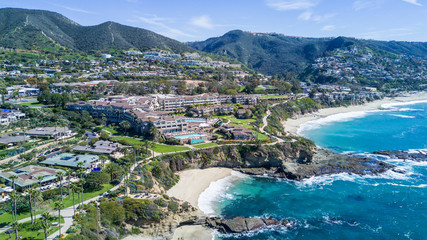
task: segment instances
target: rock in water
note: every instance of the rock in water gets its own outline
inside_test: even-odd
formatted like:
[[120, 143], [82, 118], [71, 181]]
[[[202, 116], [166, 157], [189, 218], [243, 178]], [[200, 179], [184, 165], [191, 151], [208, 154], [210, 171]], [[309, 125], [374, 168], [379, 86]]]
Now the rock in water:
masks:
[[265, 227], [265, 225], [262, 219], [258, 218], [247, 218], [246, 220], [246, 224], [248, 231], [252, 231], [260, 228]]
[[249, 231], [254, 231], [262, 228], [268, 226], [288, 227], [291, 225], [289, 221], [281, 221], [271, 218], [273, 217], [267, 218], [262, 218], [252, 217], [248, 218], [238, 217], [231, 219], [222, 219], [218, 217], [214, 217], [212, 218], [206, 218], [205, 224], [206, 226], [217, 230], [222, 233], [241, 233]]

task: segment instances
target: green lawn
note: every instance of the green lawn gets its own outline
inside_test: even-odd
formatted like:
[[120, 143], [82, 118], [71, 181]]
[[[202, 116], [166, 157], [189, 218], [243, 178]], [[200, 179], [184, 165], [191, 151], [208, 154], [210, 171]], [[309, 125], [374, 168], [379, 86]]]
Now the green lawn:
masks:
[[193, 145], [194, 147], [198, 149], [210, 147], [217, 146], [219, 145], [215, 143], [205, 143], [201, 144]]
[[102, 129], [112, 134], [118, 134], [118, 131], [115, 130], [104, 126], [103, 125]]
[[38, 102], [21, 102], [23, 103], [18, 103], [18, 105], [27, 106], [33, 106], [35, 107], [44, 106], [46, 105]]
[[270, 139], [270, 137], [266, 135], [261, 133], [254, 130], [253, 133], [253, 134], [256, 138], [256, 135], [260, 141], [265, 141]]
[[225, 120], [229, 120], [231, 125], [240, 126], [242, 126], [249, 129], [253, 129], [253, 126], [249, 124], [252, 123], [256, 121], [255, 119], [238, 119], [235, 117], [231, 115], [229, 116], [221, 116], [217, 118], [221, 118]]
[[178, 151], [183, 151], [190, 150], [190, 148], [188, 147], [178, 146], [170, 145], [156, 144], [154, 150], [155, 152], [162, 153], [168, 153]]
[[126, 144], [131, 145], [143, 145], [143, 141], [133, 138], [124, 136], [119, 136], [115, 137], [115, 139], [125, 141]]
[[[83, 201], [85, 201], [96, 196], [100, 195], [105, 192], [109, 190], [114, 186], [110, 184], [105, 184], [101, 190], [93, 192], [83, 194]], [[8, 225], [11, 221], [12, 223], [12, 215], [9, 213], [5, 213], [1, 215], [0, 216], [0, 227], [3, 226]], [[63, 201], [65, 208], [72, 206], [72, 197], [65, 197]], [[29, 212], [26, 212], [18, 214], [18, 220], [25, 218], [30, 217], [30, 213]], [[77, 203], [77, 195], [76, 193], [75, 197], [76, 205]], [[54, 204], [53, 202], [49, 205], [53, 208]]]
[[[109, 184], [105, 184], [101, 190], [93, 192], [83, 193], [83, 201], [85, 201], [92, 198], [102, 194], [114, 187], [114, 185]], [[66, 196], [63, 201], [64, 205], [65, 208], [69, 207], [73, 205], [73, 201], [72, 196], [70, 197]], [[77, 205], [78, 199], [78, 194], [75, 194], [75, 202]], [[53, 203], [49, 206], [53, 207], [54, 205]]]
[[[21, 235], [23, 240], [27, 240], [25, 239], [32, 240], [43, 240], [44, 238], [44, 232], [39, 223], [35, 225], [31, 224], [31, 220], [27, 222], [23, 223], [20, 230], [19, 229], [18, 235]], [[60, 227], [52, 227], [47, 231], [48, 235], [47, 233], [48, 236], [52, 234], [57, 231]], [[9, 235], [4, 233], [0, 233], [0, 240], [5, 240], [9, 239]], [[53, 223], [57, 223], [58, 221], [58, 217], [54, 217], [48, 222]], [[11, 234], [11, 239], [15, 239], [15, 233]], [[64, 223], [64, 220], [62, 216], [61, 219], [61, 223]]]
[[[155, 152], [160, 153], [168, 153], [178, 151], [183, 151], [190, 150], [190, 148], [182, 146], [169, 145], [159, 144], [156, 143], [154, 149]], [[114, 138], [118, 139], [116, 140], [121, 140], [126, 142], [126, 144], [131, 145], [143, 145], [143, 141], [129, 137], [123, 136], [118, 136]]]

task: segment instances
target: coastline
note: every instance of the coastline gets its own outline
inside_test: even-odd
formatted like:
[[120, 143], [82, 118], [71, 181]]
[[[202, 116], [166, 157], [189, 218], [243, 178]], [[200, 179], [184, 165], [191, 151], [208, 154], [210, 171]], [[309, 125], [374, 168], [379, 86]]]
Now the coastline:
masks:
[[[167, 195], [189, 202], [194, 207], [198, 208], [198, 200], [200, 195], [209, 187], [211, 183], [227, 177], [231, 175], [232, 170], [227, 168], [210, 168], [206, 169], [192, 169], [176, 173], [180, 176], [179, 182], [173, 187], [167, 191]], [[212, 239], [213, 235], [213, 231], [197, 224], [193, 226], [183, 226], [176, 229], [173, 236], [173, 239]], [[200, 215], [205, 215], [201, 210]]]
[[300, 115], [290, 118], [283, 122], [283, 124], [285, 131], [290, 133], [293, 135], [299, 135], [298, 131], [301, 125], [307, 122], [316, 120], [337, 114], [344, 113], [363, 111], [371, 111], [378, 110], [382, 105], [386, 104], [390, 104], [421, 100], [427, 99], [427, 92], [420, 92], [412, 95], [390, 98], [389, 97], [360, 105], [345, 107], [326, 108], [318, 110], [318, 111], [310, 114]]

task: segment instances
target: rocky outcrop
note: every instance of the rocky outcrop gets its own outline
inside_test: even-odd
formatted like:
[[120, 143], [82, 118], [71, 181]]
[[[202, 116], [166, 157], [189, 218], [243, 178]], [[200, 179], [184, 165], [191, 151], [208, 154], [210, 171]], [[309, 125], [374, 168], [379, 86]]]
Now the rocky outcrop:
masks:
[[177, 171], [192, 168], [226, 167], [235, 169], [244, 173], [255, 175], [267, 175], [273, 177], [285, 178], [295, 180], [300, 180], [314, 176], [342, 173], [344, 172], [354, 174], [376, 174], [381, 173], [393, 167], [392, 165], [373, 159], [338, 154], [322, 149], [317, 149], [314, 143], [309, 140], [303, 138], [299, 138], [295, 141], [287, 142], [281, 144], [260, 146], [252, 145], [243, 145], [221, 146], [214, 148], [179, 154], [164, 156], [163, 158], [169, 165], [173, 171]]
[[427, 161], [427, 151], [423, 150], [412, 150], [411, 152], [405, 151], [392, 151], [386, 150], [388, 151], [379, 151], [373, 152], [374, 154], [387, 156], [394, 159], [400, 159], [405, 161], [406, 160], [412, 161], [421, 162]]
[[291, 223], [288, 221], [281, 221], [271, 218], [262, 218], [252, 217], [248, 218], [238, 217], [231, 219], [222, 219], [218, 217], [213, 217], [211, 218], [206, 218], [205, 226], [206, 226], [217, 230], [222, 233], [242, 233], [250, 231], [254, 231], [268, 226], [285, 227], [291, 227]]

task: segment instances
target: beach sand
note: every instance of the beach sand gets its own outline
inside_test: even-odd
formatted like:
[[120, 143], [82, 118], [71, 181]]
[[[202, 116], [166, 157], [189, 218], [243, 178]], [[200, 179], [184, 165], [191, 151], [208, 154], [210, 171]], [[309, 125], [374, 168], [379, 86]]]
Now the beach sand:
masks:
[[[182, 200], [187, 201], [193, 206], [198, 207], [198, 199], [201, 193], [209, 187], [211, 183], [219, 180], [231, 175], [232, 170], [227, 168], [211, 168], [207, 169], [196, 169], [188, 170], [177, 173], [180, 177], [179, 182], [167, 192], [168, 195]], [[212, 235], [213, 231], [204, 227], [195, 225], [197, 226], [186, 226], [180, 227], [176, 230], [174, 234], [173, 239], [183, 239], [187, 240], [198, 239], [212, 239]], [[204, 214], [201, 211], [200, 214]]]
[[386, 98], [379, 100], [360, 105], [345, 107], [329, 108], [321, 109], [317, 112], [311, 114], [301, 115], [291, 118], [285, 121], [284, 124], [285, 131], [289, 132], [296, 135], [298, 130], [302, 124], [311, 121], [326, 117], [332, 115], [340, 113], [344, 113], [362, 111], [376, 110], [380, 108], [382, 104], [395, 103], [406, 102], [410, 101], [423, 100], [427, 99], [427, 92], [423, 92], [419, 93], [406, 96], [391, 98]]

